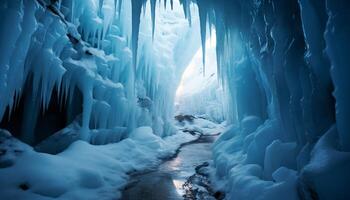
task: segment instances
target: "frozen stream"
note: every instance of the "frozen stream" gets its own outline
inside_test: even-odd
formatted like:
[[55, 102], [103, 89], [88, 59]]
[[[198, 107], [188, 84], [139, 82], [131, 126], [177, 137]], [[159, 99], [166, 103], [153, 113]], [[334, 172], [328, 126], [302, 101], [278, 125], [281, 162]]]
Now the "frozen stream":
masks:
[[[189, 188], [182, 186], [186, 183], [192, 175], [196, 174], [195, 168], [203, 163], [211, 160], [211, 146], [217, 136], [202, 136], [197, 141], [184, 145], [180, 150], [176, 157], [161, 164], [157, 170], [149, 173], [138, 175], [132, 177], [132, 184], [124, 190], [122, 199], [127, 200], [139, 200], [140, 198], [144, 200], [163, 200], [172, 199], [170, 200], [184, 199], [183, 195], [193, 193], [187, 189]], [[186, 199], [192, 199], [191, 197]], [[209, 196], [208, 199], [212, 199]]]

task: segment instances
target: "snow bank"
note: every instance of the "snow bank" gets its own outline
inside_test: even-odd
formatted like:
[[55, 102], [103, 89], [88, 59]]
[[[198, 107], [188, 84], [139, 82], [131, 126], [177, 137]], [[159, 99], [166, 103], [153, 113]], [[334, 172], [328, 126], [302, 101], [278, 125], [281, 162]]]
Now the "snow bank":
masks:
[[[223, 190], [227, 192], [227, 199], [299, 199], [301, 196], [320, 199], [346, 199], [350, 195], [346, 187], [349, 183], [350, 178], [347, 174], [350, 164], [350, 154], [339, 150], [339, 136], [336, 128], [334, 125], [318, 140], [316, 144], [307, 144], [302, 148], [298, 147], [295, 142], [283, 142], [276, 137], [279, 129], [275, 121], [268, 121], [247, 133], [243, 127], [231, 126], [227, 128], [215, 143], [213, 148], [214, 154], [214, 160], [213, 167], [215, 167], [212, 177], [218, 190]], [[337, 184], [329, 184], [336, 179]]]
[[[338, 141], [339, 141], [339, 137], [336, 126], [332, 126], [320, 139], [312, 150], [310, 158], [310, 162], [302, 169], [301, 174], [301, 186], [300, 191], [306, 196], [312, 196], [316, 198], [323, 199], [345, 199], [350, 196], [350, 192], [348, 186], [350, 183], [350, 176], [348, 172], [350, 168], [350, 153], [340, 151]], [[334, 181], [335, 179], [337, 184], [328, 184]]]
[[[255, 151], [251, 150], [247, 152], [242, 148], [252, 135], [256, 135], [260, 132], [255, 132], [254, 129], [247, 132], [247, 128], [232, 126], [226, 129], [215, 143], [213, 148], [214, 154], [214, 159], [215, 175], [213, 176], [214, 182], [218, 190], [225, 190], [227, 199], [267, 200], [276, 199], [288, 199], [293, 200], [298, 199], [297, 188], [297, 171], [293, 170], [294, 165], [289, 163], [289, 159], [293, 159], [293, 156], [284, 156], [293, 151], [293, 145], [281, 143], [280, 141], [275, 141], [267, 147], [264, 164], [256, 164], [256, 159], [248, 158], [254, 156]], [[250, 123], [250, 125], [257, 126], [256, 124]], [[250, 116], [250, 120], [255, 119]], [[242, 135], [243, 132], [248, 135]], [[256, 151], [260, 151], [259, 147]]]
[[226, 125], [226, 121], [225, 121], [220, 124], [218, 124], [214, 122], [204, 118], [200, 116], [195, 117], [196, 116], [191, 116], [194, 118], [190, 118], [193, 119], [189, 121], [185, 119], [181, 121], [176, 121], [175, 124], [181, 131], [185, 132], [189, 132], [192, 134], [196, 134], [198, 133], [204, 135], [215, 135], [220, 134], [224, 130]]
[[5, 130], [1, 130], [0, 135], [0, 189], [1, 199], [91, 199], [116, 199], [120, 198], [121, 193], [119, 192], [127, 182], [128, 178], [128, 173], [135, 171], [142, 171], [156, 166], [161, 161], [160, 159], [171, 156], [179, 146], [180, 144], [194, 140], [199, 137], [181, 132], [173, 136], [168, 137], [163, 140], [159, 137], [154, 135], [150, 127], [140, 127], [131, 133], [131, 137], [118, 143], [112, 144], [95, 146], [82, 141], [77, 141], [72, 144], [64, 151], [56, 155], [35, 152], [31, 147], [21, 142], [13, 137]]

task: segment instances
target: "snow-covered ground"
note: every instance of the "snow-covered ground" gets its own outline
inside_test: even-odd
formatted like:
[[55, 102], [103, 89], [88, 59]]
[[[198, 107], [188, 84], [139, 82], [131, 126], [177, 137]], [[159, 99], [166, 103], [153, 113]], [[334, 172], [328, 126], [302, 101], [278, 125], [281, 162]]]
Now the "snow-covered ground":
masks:
[[221, 133], [225, 130], [226, 126], [226, 121], [223, 122], [219, 124], [212, 121], [204, 118], [200, 116], [197, 116], [185, 115], [185, 117], [193, 117], [192, 120], [188, 120], [178, 121], [174, 124], [181, 130], [187, 132], [194, 133], [198, 133], [204, 135], [217, 135]]
[[[246, 119], [246, 123], [240, 127], [230, 125], [224, 130], [222, 134], [214, 144], [213, 149], [213, 163], [211, 163], [211, 179], [216, 190], [225, 191], [227, 199], [242, 199], [246, 200], [261, 199], [267, 200], [276, 199], [283, 199], [294, 200], [299, 199], [297, 190], [298, 172], [292, 168], [295, 165], [294, 156], [296, 152], [296, 147], [295, 143], [284, 143], [279, 140], [275, 140], [272, 144], [267, 147], [265, 159], [261, 160], [265, 164], [263, 169], [259, 164], [255, 164], [261, 157], [264, 153], [258, 148], [267, 144], [273, 138], [274, 128], [274, 122], [268, 122], [263, 126], [254, 131], [260, 123], [256, 118], [251, 117]], [[249, 145], [252, 138], [261, 138], [258, 144]]]
[[[122, 200], [167, 200], [196, 199], [189, 196], [197, 196], [194, 187], [204, 189], [201, 183], [193, 182], [198, 166], [203, 165], [203, 163], [211, 160], [211, 149], [212, 143], [217, 137], [216, 133], [220, 132], [223, 125], [217, 124], [207, 120], [198, 118], [193, 118], [189, 116], [175, 116], [180, 122], [176, 123], [177, 127], [182, 130], [192, 134], [201, 134], [201, 136], [198, 140], [182, 145], [177, 154], [169, 160], [163, 163], [157, 168], [148, 173], [137, 174], [131, 177], [129, 186], [123, 192]], [[207, 198], [213, 194], [208, 191], [204, 191]], [[198, 199], [208, 199], [199, 197]], [[157, 184], [157, 188], [153, 186]]]
[[130, 137], [118, 143], [105, 145], [92, 145], [86, 142], [80, 140], [75, 142], [64, 151], [56, 155], [36, 152], [33, 148], [21, 142], [13, 137], [7, 132], [3, 130], [0, 131], [0, 199], [4, 200], [21, 199], [100, 199], [119, 199], [121, 194], [120, 191], [127, 182], [129, 172], [146, 170], [159, 164], [161, 160], [174, 154], [176, 150], [181, 144], [197, 139], [199, 135], [193, 135], [179, 131], [178, 134], [161, 139], [159, 136], [154, 135], [150, 127], [140, 127], [131, 133]]

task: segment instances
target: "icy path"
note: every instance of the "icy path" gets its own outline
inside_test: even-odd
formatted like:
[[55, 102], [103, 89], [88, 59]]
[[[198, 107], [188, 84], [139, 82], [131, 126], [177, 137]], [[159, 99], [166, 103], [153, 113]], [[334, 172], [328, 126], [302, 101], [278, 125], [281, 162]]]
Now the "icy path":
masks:
[[[155, 170], [148, 173], [135, 175], [133, 176], [129, 185], [124, 191], [122, 197], [123, 200], [137, 200], [141, 198], [144, 200], [165, 200], [169, 199], [173, 200], [182, 199], [195, 199], [194, 196], [203, 195], [201, 199], [216, 199], [209, 195], [209, 193], [206, 188], [198, 185], [205, 185], [207, 182], [206, 177], [196, 174], [196, 170], [198, 173], [198, 167], [211, 160], [211, 146], [217, 137], [218, 131], [217, 127], [211, 127], [206, 130], [211, 130], [211, 135], [203, 135], [197, 140], [184, 145], [179, 149], [179, 153], [173, 158], [163, 163]], [[199, 188], [200, 192], [196, 194], [196, 188]], [[193, 123], [191, 127], [196, 127], [196, 123]], [[186, 126], [186, 130], [190, 126]]]

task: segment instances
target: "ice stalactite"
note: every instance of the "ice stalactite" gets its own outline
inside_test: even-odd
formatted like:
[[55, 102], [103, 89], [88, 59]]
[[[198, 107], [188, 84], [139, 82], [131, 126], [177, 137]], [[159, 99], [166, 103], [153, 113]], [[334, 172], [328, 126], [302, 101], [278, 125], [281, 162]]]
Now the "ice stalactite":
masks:
[[206, 5], [204, 2], [203, 4], [199, 4], [198, 6], [200, 21], [201, 36], [202, 46], [203, 71], [203, 75], [205, 75], [205, 69], [206, 47], [206, 40], [207, 22], [207, 14]]
[[133, 0], [131, 1], [132, 5], [132, 43], [133, 61], [133, 67], [136, 74], [137, 60], [138, 42], [139, 35], [140, 19], [141, 11], [143, 7], [146, 2], [146, 0]]
[[[10, 127], [12, 123], [6, 120], [14, 117], [10, 114], [14, 113], [22, 127], [13, 131], [15, 135], [31, 144], [42, 142], [48, 144], [60, 137], [65, 138], [68, 129], [72, 135], [80, 133], [80, 139], [88, 141], [92, 140], [91, 134], [103, 129], [126, 128], [124, 132], [109, 138], [126, 138], [128, 132], [148, 120], [147, 125], [154, 126], [158, 135], [170, 135], [174, 133], [170, 123], [172, 104], [172, 95], [168, 93], [168, 86], [162, 86], [162, 74], [167, 74], [168, 79], [175, 82], [175, 78], [164, 71], [158, 71], [161, 67], [174, 64], [163, 62], [168, 58], [172, 57], [170, 49], [163, 48], [164, 58], [157, 61], [153, 60], [137, 69], [137, 59], [148, 61], [150, 53], [146, 56], [143, 52], [138, 58], [138, 49], [140, 26], [141, 10], [146, 8], [147, 1], [119, 1], [109, 0], [99, 1], [91, 0], [83, 1], [79, 0], [54, 2], [50, 4], [40, 1], [29, 0], [22, 3], [12, 4], [7, 0], [2, 8], [4, 13], [13, 12], [19, 14], [5, 20], [3, 24], [18, 24], [19, 29], [15, 31], [19, 35], [13, 34], [1, 48], [8, 49], [15, 44], [20, 47], [15, 52], [9, 51], [9, 55], [2, 54], [4, 62], [12, 56], [15, 62], [1, 63], [5, 66], [15, 63], [9, 67], [1, 68], [4, 72], [0, 79], [2, 84], [0, 89], [7, 95], [1, 95], [0, 111], [2, 127]], [[49, 120], [54, 118], [61, 118], [47, 134], [42, 134], [39, 139], [34, 134], [43, 130], [40, 125], [42, 121]], [[156, 15], [155, 10], [157, 1], [152, 1], [152, 8], [150, 14], [152, 21], [152, 35], [156, 36]], [[23, 80], [17, 81], [9, 78], [18, 65], [16, 73]], [[145, 95], [138, 94], [136, 88], [141, 87], [147, 91]], [[186, 16], [190, 18], [189, 2], [186, 2]], [[171, 8], [178, 8], [179, 3], [170, 1]], [[67, 126], [71, 127], [58, 133], [57, 128], [63, 128]], [[175, 20], [182, 27], [186, 19], [182, 21]], [[70, 141], [62, 147], [67, 147], [69, 143], [79, 138], [71, 136], [75, 139]], [[23, 89], [32, 86], [32, 93]], [[28, 96], [34, 96], [35, 101], [31, 102]], [[33, 121], [27, 113], [32, 113]], [[128, 42], [131, 34], [131, 46]], [[94, 141], [103, 141], [94, 137]], [[149, 46], [142, 50], [149, 51]], [[175, 18], [183, 16], [178, 13]], [[11, 9], [6, 8], [11, 4]], [[45, 152], [45, 147], [40, 149]], [[145, 48], [144, 43], [140, 47]], [[132, 14], [128, 15], [130, 9]], [[157, 64], [156, 68], [151, 66]]]
[[[128, 107], [136, 107], [136, 102], [132, 101], [133, 85], [128, 80], [123, 80], [123, 76], [132, 77], [131, 53], [127, 46], [126, 40], [121, 33], [114, 15], [115, 1], [101, 1], [98, 7], [93, 1], [63, 1], [58, 5], [54, 3], [47, 6], [44, 1], [39, 3], [30, 0], [13, 4], [9, 1], [3, 4], [4, 13], [8, 12], [19, 13], [18, 18], [8, 18], [4, 20], [3, 25], [18, 24], [19, 29], [15, 31], [18, 35], [13, 34], [13, 42], [17, 43], [18, 48], [8, 56], [18, 62], [18, 69], [16, 62], [9, 68], [9, 72], [1, 73], [11, 77], [12, 70], [16, 70], [16, 79], [6, 80], [1, 76], [1, 93], [7, 95], [0, 95], [1, 101], [1, 123], [3, 128], [11, 128], [12, 133], [30, 144], [35, 144], [54, 133], [53, 132], [43, 133], [47, 128], [42, 125], [43, 121], [49, 120], [59, 117], [52, 125], [50, 131], [54, 131], [73, 122], [81, 128], [81, 138], [90, 141], [91, 128], [110, 128], [120, 126], [130, 127], [134, 122], [134, 117], [128, 117], [137, 114], [128, 112]], [[106, 115], [97, 121], [95, 117], [102, 107], [107, 108]], [[9, 39], [1, 48], [5, 49], [13, 45]], [[12, 128], [12, 120], [16, 121], [16, 128]], [[114, 110], [113, 114], [108, 114], [108, 110]], [[11, 117], [12, 111], [17, 116]], [[4, 34], [11, 35], [6, 32], [0, 32]], [[130, 99], [130, 102], [126, 102], [126, 98]], [[12, 31], [9, 25], [8, 31]], [[75, 130], [71, 129], [73, 135]]]
[[183, 7], [184, 12], [186, 20], [187, 18], [188, 20], [190, 25], [192, 24], [191, 11], [190, 7], [191, 3], [191, 1], [183, 0], [179, 0]]
[[152, 25], [152, 39], [154, 39], [155, 24], [156, 6], [156, 0], [150, 0], [151, 11]]
[[167, 0], [163, 0], [164, 5], [164, 9], [168, 8], [167, 7]]
[[[1, 18], [5, 19], [6, 15], [10, 16], [9, 20], [4, 21], [4, 25], [9, 27], [8, 31], [3, 31], [0, 38], [1, 42], [0, 49], [8, 49], [0, 55], [1, 74], [0, 77], [0, 89], [1, 93], [0, 98], [0, 118], [1, 120], [4, 116], [7, 107], [8, 105], [10, 114], [15, 104], [15, 97], [20, 96], [22, 84], [25, 80], [27, 71], [23, 67], [25, 60], [25, 55], [30, 46], [30, 37], [38, 25], [35, 19], [34, 15], [37, 5], [28, 3], [25, 4], [17, 2], [9, 5], [10, 9], [6, 9], [6, 7], [1, 7]], [[23, 27], [9, 25], [14, 22], [19, 22], [25, 19], [27, 23]], [[25, 13], [16, 13], [14, 8], [18, 7], [22, 9], [25, 5], [27, 8]], [[23, 31], [29, 34], [21, 34], [21, 31]], [[14, 48], [18, 45], [22, 48]]]
[[170, 0], [171, 7], [172, 11], [174, 7], [174, 2], [173, 1], [175, 0]]
[[123, 0], [118, 0], [118, 5], [115, 0], [115, 4], [117, 7], [117, 9], [116, 9], [118, 12], [118, 18], [121, 18], [121, 12]]

